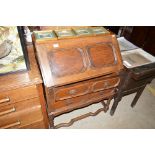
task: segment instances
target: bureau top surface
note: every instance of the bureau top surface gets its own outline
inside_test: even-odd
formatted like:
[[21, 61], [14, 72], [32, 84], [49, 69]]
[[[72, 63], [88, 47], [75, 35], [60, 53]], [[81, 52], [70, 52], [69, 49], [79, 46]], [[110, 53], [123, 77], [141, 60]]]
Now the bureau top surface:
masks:
[[35, 45], [40, 66], [44, 81], [45, 86], [48, 87], [54, 86], [58, 86], [71, 83], [80, 81], [96, 77], [106, 75], [111, 73], [118, 72], [123, 68], [121, 55], [115, 35], [108, 33], [110, 34], [96, 36], [76, 38], [64, 39], [48, 41], [43, 43], [35, 43]]
[[26, 86], [35, 84], [42, 83], [42, 81], [38, 67], [36, 61], [34, 53], [34, 50], [32, 45], [28, 45], [30, 46], [27, 46], [29, 59], [30, 63], [30, 69], [29, 71], [21, 72], [0, 76], [0, 92], [2, 92], [8, 90], [14, 89]]

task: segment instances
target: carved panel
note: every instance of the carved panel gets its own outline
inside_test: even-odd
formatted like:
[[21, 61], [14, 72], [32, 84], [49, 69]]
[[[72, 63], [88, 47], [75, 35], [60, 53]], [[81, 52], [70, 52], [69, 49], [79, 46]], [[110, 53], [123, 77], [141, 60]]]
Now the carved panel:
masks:
[[98, 68], [109, 66], [111, 66], [117, 63], [116, 55], [115, 54], [115, 50], [111, 44], [109, 43], [100, 43], [90, 46], [87, 47], [87, 51], [90, 61], [91, 67]]
[[83, 72], [86, 68], [84, 57], [82, 49], [78, 48], [71, 48], [69, 49], [60, 49], [53, 51], [49, 52], [48, 55], [50, 65], [52, 73], [55, 76], [60, 77], [68, 75], [76, 74], [77, 73]]

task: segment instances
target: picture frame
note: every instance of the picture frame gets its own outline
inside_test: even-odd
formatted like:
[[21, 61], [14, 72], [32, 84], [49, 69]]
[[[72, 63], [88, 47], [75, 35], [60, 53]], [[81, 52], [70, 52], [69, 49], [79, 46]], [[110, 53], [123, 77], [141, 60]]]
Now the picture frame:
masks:
[[108, 31], [103, 27], [92, 27], [90, 28], [93, 34], [96, 35], [105, 34], [110, 32]]
[[88, 36], [93, 35], [90, 29], [91, 28], [75, 28], [73, 29], [76, 35], [79, 36]]
[[46, 31], [34, 31], [34, 35], [36, 43], [37, 42], [41, 42], [49, 40], [57, 40], [57, 37], [54, 31], [52, 30], [48, 30]]
[[24, 36], [24, 28], [21, 26], [0, 26], [0, 76], [3, 75], [18, 72], [26, 71], [30, 69], [28, 55], [27, 51], [26, 42]]
[[76, 36], [76, 35], [72, 29], [63, 29], [59, 30], [55, 30], [56, 36], [57, 34], [58, 39], [65, 38], [71, 38]]

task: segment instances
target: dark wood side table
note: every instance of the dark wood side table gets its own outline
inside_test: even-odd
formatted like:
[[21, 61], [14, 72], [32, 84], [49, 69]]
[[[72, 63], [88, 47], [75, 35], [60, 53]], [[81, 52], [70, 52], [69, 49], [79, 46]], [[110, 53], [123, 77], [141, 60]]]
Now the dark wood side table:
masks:
[[121, 73], [121, 77], [122, 79], [120, 84], [119, 87], [117, 95], [115, 97], [114, 102], [110, 111], [110, 114], [113, 115], [114, 115], [116, 109], [123, 96], [128, 95], [133, 93], [137, 93], [136, 94], [131, 104], [131, 107], [134, 107], [136, 104], [143, 91], [148, 83], [150, 83], [155, 77], [155, 63], [151, 63], [151, 64], [144, 65], [139, 67], [131, 68], [130, 69], [125, 67], [124, 66], [124, 70]]

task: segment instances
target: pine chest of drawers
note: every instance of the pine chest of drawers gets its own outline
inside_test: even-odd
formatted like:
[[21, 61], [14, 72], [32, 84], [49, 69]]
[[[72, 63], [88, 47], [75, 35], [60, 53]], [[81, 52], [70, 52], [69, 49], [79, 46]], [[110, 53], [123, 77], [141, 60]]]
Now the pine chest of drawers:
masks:
[[[52, 123], [53, 118], [64, 113], [69, 112], [75, 109], [81, 108], [89, 105], [93, 103], [96, 103], [113, 97], [117, 91], [117, 87], [120, 81], [119, 74], [120, 70], [123, 68], [122, 61], [116, 37], [111, 32], [106, 34], [86, 37], [79, 37], [63, 39], [52, 40], [43, 42], [35, 42], [35, 46], [39, 63], [43, 78], [45, 87], [47, 101], [48, 107], [48, 113]], [[55, 127], [54, 126], [51, 122], [51, 126]]]
[[33, 47], [34, 46], [29, 46], [28, 48], [28, 52], [30, 63], [30, 70], [28, 71], [17, 73], [5, 75], [0, 77], [0, 128], [31, 128], [29, 129], [36, 128], [49, 128], [48, 117], [46, 111], [45, 98], [44, 100], [42, 81], [37, 65], [35, 58]]

